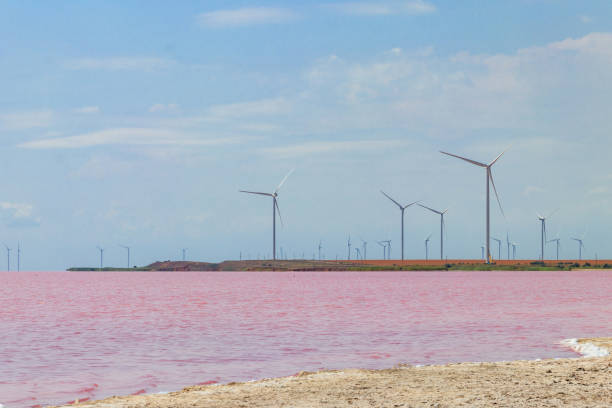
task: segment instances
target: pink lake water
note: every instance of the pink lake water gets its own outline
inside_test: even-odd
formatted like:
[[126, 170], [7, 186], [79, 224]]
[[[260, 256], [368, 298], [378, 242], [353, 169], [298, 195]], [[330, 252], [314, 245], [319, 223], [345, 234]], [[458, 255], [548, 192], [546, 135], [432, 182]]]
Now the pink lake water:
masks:
[[0, 273], [0, 403], [9, 408], [18, 408], [119, 395], [172, 391], [191, 384], [238, 381], [290, 375], [303, 370], [391, 367], [399, 363], [432, 364], [465, 361], [493, 361], [577, 356], [558, 342], [564, 338], [612, 336], [612, 273], [601, 271], [577, 272], [386, 272], [214, 273], [177, 272], [157, 273]]

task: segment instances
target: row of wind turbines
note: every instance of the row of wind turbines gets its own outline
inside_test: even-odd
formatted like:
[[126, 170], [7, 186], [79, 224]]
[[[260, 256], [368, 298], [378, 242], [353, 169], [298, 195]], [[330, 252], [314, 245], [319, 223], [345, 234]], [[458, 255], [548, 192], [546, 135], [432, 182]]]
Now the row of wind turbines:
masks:
[[[490, 245], [492, 239], [498, 243], [498, 258], [501, 259], [501, 239], [491, 237], [490, 208], [490, 190], [492, 186], [501, 213], [505, 217], [504, 211], [493, 179], [492, 168], [497, 161], [506, 153], [507, 149], [489, 163], [484, 163], [440, 150], [442, 154], [462, 160], [471, 164], [485, 169], [485, 187], [486, 191], [485, 210], [485, 244], [482, 248], [482, 256], [488, 264], [493, 261]], [[413, 205], [417, 205], [436, 214], [440, 215], [440, 259], [444, 260], [444, 240], [445, 224], [444, 217], [448, 210], [438, 210], [425, 205], [419, 200], [403, 205], [397, 201], [388, 194], [381, 190], [381, 193], [398, 207], [401, 213], [401, 260], [404, 260], [404, 218], [405, 210]], [[242, 193], [271, 197], [273, 210], [272, 219], [272, 259], [276, 261], [276, 218], [277, 212], [282, 225], [282, 219], [278, 203], [279, 191], [294, 170], [290, 170], [272, 193], [243, 190], [238, 190]], [[546, 220], [552, 216], [556, 211], [545, 217], [538, 214], [542, 229], [541, 240], [541, 254], [540, 259], [544, 260], [545, 243], [557, 242], [557, 260], [559, 256], [560, 237], [547, 241], [546, 232]], [[383, 248], [383, 256], [390, 259], [391, 241], [377, 241]], [[513, 249], [513, 257], [516, 258], [516, 249], [518, 243], [510, 241], [507, 235], [508, 259], [510, 259], [510, 245]], [[582, 260], [583, 238], [570, 238], [578, 242], [579, 248], [579, 258]], [[428, 258], [428, 246], [431, 235], [425, 241], [426, 258]], [[348, 245], [348, 260], [351, 256], [351, 243], [349, 236]], [[319, 257], [321, 260], [321, 241], [319, 247]], [[365, 260], [365, 245], [362, 257]]]

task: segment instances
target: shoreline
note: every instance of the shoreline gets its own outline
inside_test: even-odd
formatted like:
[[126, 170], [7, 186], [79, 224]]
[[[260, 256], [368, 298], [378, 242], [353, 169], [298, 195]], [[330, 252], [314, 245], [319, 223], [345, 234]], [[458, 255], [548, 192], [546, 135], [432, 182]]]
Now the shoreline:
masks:
[[290, 406], [295, 407], [402, 407], [425, 406], [452, 407], [526, 406], [535, 407], [565, 406], [580, 407], [612, 407], [612, 338], [567, 339], [561, 343], [588, 357], [496, 362], [470, 362], [423, 366], [401, 365], [393, 368], [376, 370], [360, 369], [327, 370], [316, 372], [302, 372], [293, 376], [219, 385], [190, 386], [176, 392], [107, 398], [102, 400], [68, 405], [63, 407], [111, 408], [144, 407], [262, 407]]

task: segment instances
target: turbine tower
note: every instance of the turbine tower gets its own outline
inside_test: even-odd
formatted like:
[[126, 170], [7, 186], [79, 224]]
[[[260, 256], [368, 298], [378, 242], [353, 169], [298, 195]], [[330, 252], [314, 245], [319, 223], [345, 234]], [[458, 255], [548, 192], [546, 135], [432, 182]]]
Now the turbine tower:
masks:
[[359, 260], [360, 258], [360, 251], [359, 247], [356, 247], [354, 248], [356, 252], [356, 259]]
[[578, 242], [579, 254], [579, 260], [582, 260], [582, 249], [584, 246], [583, 241], [584, 237], [582, 238], [570, 238]]
[[323, 259], [321, 257], [322, 242], [320, 240], [318, 247], [318, 252], [319, 260]]
[[182, 261], [185, 261], [186, 259], [186, 254], [187, 248], [182, 248]]
[[432, 234], [430, 234], [425, 240], [425, 246], [426, 258], [424, 259], [428, 260], [428, 245]]
[[443, 241], [444, 243], [443, 234], [445, 225], [444, 222], [444, 216], [448, 210], [449, 209], [446, 209], [442, 211], [436, 210], [434, 209], [418, 203], [419, 206], [439, 215], [440, 215], [440, 259], [442, 260], [444, 259], [443, 252]]
[[6, 244], [3, 245], [5, 246], [7, 253], [7, 271], [10, 271], [10, 251], [13, 249], [9, 248]]
[[287, 174], [282, 180], [278, 186], [273, 193], [257, 192], [250, 191], [240, 190], [240, 192], [244, 193], [260, 195], [272, 197], [273, 201], [273, 227], [272, 250], [273, 260], [276, 260], [276, 213], [278, 212], [279, 217], [282, 224], [282, 219], [277, 201], [278, 197], [278, 192], [287, 179], [295, 169], [291, 169]]
[[129, 270], [130, 266], [130, 247], [128, 246], [122, 245], [118, 245], [121, 247], [127, 250], [127, 267]]
[[486, 169], [486, 237], [485, 241], [486, 249], [487, 263], [490, 263], [491, 259], [490, 242], [490, 184], [492, 185], [502, 214], [505, 217], [497, 191], [494, 182], [492, 174], [492, 167], [506, 151], [503, 152], [496, 157], [491, 163], [487, 164], [479, 162], [463, 157], [442, 151], [440, 153], [457, 158]]
[[404, 215], [405, 209], [419, 202], [417, 201], [413, 202], [404, 206], [400, 204], [395, 200], [388, 195], [383, 191], [381, 189], [381, 193], [398, 206], [398, 207], [401, 211], [401, 260], [404, 260]]
[[485, 260], [485, 246], [483, 245], [482, 244], [481, 249], [482, 254], [481, 256], [482, 260]]
[[509, 233], [507, 232], [506, 242], [507, 244], [507, 259], [510, 260], [510, 246], [511, 244], [509, 240]]
[[498, 243], [498, 260], [502, 259], [501, 258], [501, 240], [493, 237], [490, 238]]
[[391, 258], [391, 240], [385, 240], [387, 241], [382, 241], [387, 245], [388, 249], [387, 254], [387, 259], [390, 260]]
[[97, 248], [100, 252], [100, 269], [103, 269], [103, 258], [104, 248], [102, 248], [99, 246], [97, 246]]

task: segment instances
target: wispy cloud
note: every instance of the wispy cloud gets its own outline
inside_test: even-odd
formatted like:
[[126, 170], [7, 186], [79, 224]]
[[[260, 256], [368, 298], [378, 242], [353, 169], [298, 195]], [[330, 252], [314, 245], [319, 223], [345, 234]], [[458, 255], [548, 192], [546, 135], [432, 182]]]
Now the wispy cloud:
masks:
[[96, 114], [100, 112], [100, 108], [97, 106], [86, 106], [82, 107], [74, 109], [75, 114], [76, 113], [83, 114]]
[[72, 70], [96, 70], [119, 71], [150, 71], [167, 68], [175, 64], [175, 62], [167, 59], [151, 57], [109, 57], [105, 58], [83, 58], [70, 60], [65, 63], [65, 67]]
[[49, 126], [52, 122], [54, 116], [52, 111], [48, 110], [43, 110], [39, 111], [15, 112], [10, 113], [0, 114], [0, 130], [20, 130], [44, 127]]
[[357, 140], [353, 141], [331, 141], [311, 142], [288, 146], [264, 148], [260, 150], [262, 153], [278, 157], [289, 157], [336, 152], [341, 151], [361, 151], [382, 150], [399, 146], [404, 142], [397, 140]]
[[333, 4], [326, 6], [345, 14], [375, 16], [404, 14], [415, 15], [432, 13], [436, 11], [436, 7], [431, 3], [421, 0], [412, 0], [408, 1], [374, 2], [350, 2], [337, 4]]
[[22, 143], [17, 147], [33, 149], [61, 149], [82, 148], [107, 145], [137, 145], [150, 146], [154, 145], [179, 146], [210, 146], [235, 143], [239, 143], [242, 139], [238, 137], [212, 138], [203, 138], [199, 134], [168, 129], [146, 128], [116, 128], [81, 134], [73, 136], [38, 140]]
[[172, 112], [178, 110], [178, 104], [172, 104], [174, 103], [170, 104], [156, 104], [152, 105], [149, 109], [149, 112], [153, 113], [160, 112]]
[[298, 16], [291, 10], [283, 8], [261, 7], [244, 8], [227, 10], [219, 10], [203, 13], [198, 16], [198, 21], [201, 26], [214, 28], [233, 27], [266, 24], [276, 24], [290, 22]]

